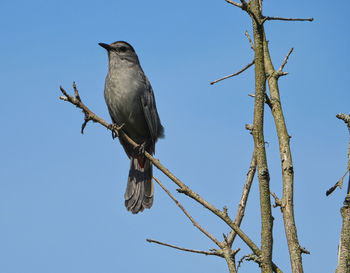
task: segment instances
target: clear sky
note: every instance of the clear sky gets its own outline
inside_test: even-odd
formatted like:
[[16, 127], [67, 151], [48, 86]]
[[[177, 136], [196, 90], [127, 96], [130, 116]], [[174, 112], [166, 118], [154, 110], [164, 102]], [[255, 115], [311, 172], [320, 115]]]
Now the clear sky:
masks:
[[[118, 141], [113, 141], [109, 132], [98, 124], [88, 124], [84, 135], [79, 134], [84, 115], [73, 106], [59, 100], [61, 85], [71, 92], [71, 82], [76, 81], [83, 101], [97, 114], [110, 122], [103, 96], [104, 81], [107, 70], [107, 54], [97, 43], [125, 40], [133, 45], [152, 84], [166, 137], [158, 142], [156, 157], [189, 186], [219, 208], [227, 205], [230, 215], [235, 215], [251, 157], [253, 142], [244, 125], [253, 121], [253, 99], [247, 95], [254, 91], [253, 68], [238, 77], [210, 86], [210, 81], [237, 71], [250, 62], [254, 57], [244, 33], [247, 29], [252, 35], [250, 19], [245, 13], [222, 0], [134, 1], [75, 1], [13, 0], [0, 2], [1, 43], [0, 50], [1, 98], [0, 103], [0, 273], [69, 273], [202, 272], [227, 272], [226, 264], [223, 259], [186, 253], [145, 242], [146, 237], [190, 248], [207, 250], [216, 246], [198, 231], [159, 187], [155, 187], [155, 201], [152, 209], [135, 216], [125, 210], [123, 197], [128, 173], [129, 163]], [[281, 96], [292, 147], [295, 175], [295, 211], [300, 243], [312, 253], [304, 257], [305, 272], [335, 272], [341, 223], [339, 210], [345, 197], [345, 190], [338, 190], [326, 199], [325, 191], [337, 181], [346, 170], [348, 134], [344, 123], [334, 118], [338, 112], [349, 112], [349, 27], [348, 13], [350, 2], [346, 0], [336, 1], [336, 5], [313, 0], [279, 1], [265, 0], [264, 15], [294, 17], [315, 17], [315, 22], [266, 22], [266, 29], [274, 64], [278, 68], [291, 47], [296, 47], [285, 68], [289, 75], [280, 79]], [[220, 240], [230, 229], [200, 206], [174, 191], [177, 187], [156, 169], [155, 173], [202, 225]], [[281, 176], [278, 144], [271, 113], [266, 110], [265, 133], [271, 180], [271, 190], [281, 197]], [[260, 246], [260, 219], [257, 180], [254, 180], [242, 229]], [[291, 272], [280, 210], [274, 208], [274, 261], [285, 272]], [[238, 239], [234, 248], [241, 248], [237, 259], [252, 252]], [[240, 272], [255, 272], [260, 271], [254, 263], [245, 262]]]

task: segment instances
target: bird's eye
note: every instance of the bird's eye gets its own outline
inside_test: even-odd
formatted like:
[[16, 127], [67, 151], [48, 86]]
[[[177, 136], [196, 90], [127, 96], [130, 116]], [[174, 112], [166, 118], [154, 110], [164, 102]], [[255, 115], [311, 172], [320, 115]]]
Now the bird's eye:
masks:
[[127, 47], [123, 46], [121, 46], [120, 48], [119, 46], [119, 51], [122, 52], [126, 52], [127, 51]]

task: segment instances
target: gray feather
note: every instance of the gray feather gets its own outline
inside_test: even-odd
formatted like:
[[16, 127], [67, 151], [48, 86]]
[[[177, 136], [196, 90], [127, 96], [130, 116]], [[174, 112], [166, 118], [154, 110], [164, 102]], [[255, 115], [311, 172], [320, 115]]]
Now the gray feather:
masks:
[[129, 174], [127, 186], [125, 194], [125, 204], [126, 208], [134, 214], [144, 210], [144, 208], [149, 208], [152, 206], [153, 202], [154, 188], [152, 178], [152, 167], [151, 163], [148, 159], [146, 160], [143, 169], [138, 163], [137, 158], [132, 158], [131, 161]]

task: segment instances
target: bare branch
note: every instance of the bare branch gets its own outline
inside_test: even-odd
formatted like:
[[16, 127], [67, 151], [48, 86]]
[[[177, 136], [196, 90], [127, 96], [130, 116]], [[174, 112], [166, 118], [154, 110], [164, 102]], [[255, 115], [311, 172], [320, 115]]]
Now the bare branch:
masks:
[[[339, 245], [338, 250], [338, 261], [336, 271], [336, 273], [349, 272], [350, 256], [350, 174], [348, 180], [348, 185], [347, 194], [344, 201], [343, 206], [340, 211], [341, 211], [342, 223], [342, 228], [341, 232]], [[347, 125], [350, 134], [350, 115], [340, 113], [336, 115], [337, 118], [343, 120]], [[348, 145], [348, 156], [347, 173], [350, 169], [350, 139]], [[340, 179], [343, 180], [344, 176]]]
[[336, 115], [337, 118], [343, 120], [349, 127], [350, 125], [350, 115], [341, 113], [340, 113]]
[[275, 200], [275, 204], [272, 206], [275, 208], [279, 206], [282, 207], [282, 202], [277, 196], [274, 192], [270, 192], [271, 195], [271, 197], [272, 195]]
[[[350, 115], [340, 113], [336, 115], [337, 118], [343, 120], [347, 125], [349, 133], [350, 133]], [[350, 168], [350, 141], [349, 139], [348, 146], [348, 167], [347, 165], [348, 171]], [[350, 197], [350, 176], [349, 174], [348, 180], [348, 184], [347, 195], [349, 195]]]
[[242, 8], [242, 4], [240, 4], [231, 0], [225, 0], [226, 2], [240, 8]]
[[309, 251], [305, 248], [304, 247], [300, 247], [300, 250], [302, 253], [310, 255], [310, 251]]
[[233, 74], [231, 74], [216, 80], [209, 83], [212, 85], [218, 82], [226, 79], [232, 77], [236, 76], [240, 74], [246, 70], [250, 67], [255, 63], [254, 59], [252, 62], [247, 65], [239, 71]]
[[289, 21], [310, 21], [310, 22], [314, 20], [314, 18], [288, 18], [278, 17], [274, 17], [266, 16], [262, 21], [263, 24], [266, 21], [274, 20]]
[[293, 52], [294, 48], [292, 47], [289, 51], [284, 60], [283, 61], [283, 62], [278, 70], [278, 72], [283, 72], [281, 71], [285, 68], [284, 67], [287, 63], [289, 57], [292, 52]]
[[190, 249], [177, 246], [165, 243], [151, 239], [146, 239], [146, 241], [150, 243], [154, 243], [165, 246], [180, 250], [184, 251], [189, 252], [200, 254], [208, 255], [212, 255], [216, 256], [223, 257], [222, 251], [218, 250], [213, 249], [210, 253], [209, 251], [205, 251]]
[[347, 194], [344, 201], [343, 206], [340, 211], [341, 212], [342, 222], [342, 227], [338, 249], [338, 260], [337, 264], [336, 273], [340, 273], [349, 272], [350, 254], [350, 194]]
[[81, 97], [80, 99], [79, 93], [76, 86], [75, 82], [73, 82], [73, 87], [75, 96], [78, 100], [79, 101], [81, 102]]
[[255, 154], [257, 161], [258, 170], [257, 174], [259, 182], [259, 187], [261, 226], [261, 266], [262, 272], [273, 272], [272, 255], [273, 234], [272, 233], [273, 225], [272, 218], [270, 194], [270, 177], [267, 162], [264, 135], [264, 112], [266, 88], [266, 74], [264, 64], [264, 46], [263, 48], [264, 30], [263, 25], [260, 23], [261, 13], [258, 0], [251, 0], [249, 3], [249, 8], [253, 26], [253, 34], [255, 49], [255, 89], [254, 112], [253, 122], [254, 126], [253, 135], [255, 147]]
[[[279, 78], [277, 74], [275, 77], [268, 77], [268, 83], [272, 105], [272, 113], [275, 123], [279, 144], [283, 184], [283, 194], [282, 198], [283, 210], [282, 209], [285, 232], [287, 240], [292, 271], [294, 273], [302, 273], [303, 269], [300, 245], [298, 240], [297, 231], [294, 214], [294, 171], [290, 146], [290, 137], [287, 130], [281, 103], [278, 82]], [[264, 45], [264, 60], [265, 72], [271, 75], [276, 74], [271, 59], [265, 34], [263, 41]]]
[[343, 176], [336, 182], [334, 186], [333, 186], [329, 189], [327, 190], [326, 195], [326, 196], [330, 195], [338, 186], [341, 190], [342, 189], [343, 183], [343, 181], [345, 177], [350, 170], [348, 168], [347, 170]]
[[265, 95], [265, 102], [269, 107], [272, 111], [272, 103], [268, 95], [267, 94], [266, 92]]
[[[234, 223], [231, 218], [222, 211], [218, 209], [208, 202], [201, 197], [200, 195], [193, 191], [179, 179], [171, 172], [161, 164], [159, 160], [154, 158], [152, 155], [145, 151], [144, 155], [151, 161], [153, 165], [161, 171], [178, 186], [181, 188], [178, 191], [190, 197], [199, 203], [212, 212], [220, 218], [229, 226], [236, 231], [238, 235], [251, 249], [256, 255], [260, 255], [261, 251], [253, 241], [236, 225]], [[121, 136], [127, 141], [135, 148], [139, 146], [138, 144], [125, 134], [123, 130], [119, 130], [113, 125], [108, 123], [104, 120], [95, 114], [86, 106], [82, 102], [75, 98], [71, 96], [60, 86], [61, 91], [64, 95], [66, 99], [60, 99], [67, 101], [71, 103], [82, 110], [87, 112], [92, 121], [97, 122], [113, 132], [118, 136]]]
[[254, 51], [254, 47], [255, 48], [252, 40], [247, 30], [246, 29], [245, 34], [248, 39], [252, 50]]
[[[251, 132], [249, 133], [252, 134], [253, 129], [253, 127], [254, 129], [253, 124], [245, 124], [245, 129]], [[249, 172], [251, 169], [248, 171], [248, 172], [247, 176], [249, 173]]]
[[245, 255], [239, 260], [238, 264], [238, 268], [240, 267], [244, 260], [248, 261], [252, 261], [256, 262], [260, 267], [261, 259], [259, 257], [252, 253], [252, 254]]
[[166, 188], [161, 182], [159, 179], [154, 176], [152, 177], [176, 204], [183, 212], [189, 219], [193, 224], [196, 227], [204, 234], [210, 239], [218, 246], [221, 248], [223, 247], [221, 243], [212, 235], [207, 231], [199, 224], [194, 220], [192, 216], [188, 213], [178, 200], [174, 198], [174, 197]]
[[[256, 158], [254, 152], [253, 153], [246, 180], [243, 190], [240, 202], [239, 201], [238, 209], [236, 214], [235, 223], [239, 227], [241, 223], [244, 216], [246, 205], [250, 191], [251, 186], [255, 175], [256, 169]], [[228, 244], [231, 246], [237, 234], [234, 230], [232, 230], [228, 238]], [[246, 129], [250, 131], [254, 130], [252, 125], [246, 125]]]
[[[156, 159], [151, 155], [146, 150], [144, 154], [152, 163], [152, 164], [165, 174], [170, 179], [177, 185], [181, 188], [178, 191], [190, 197], [199, 203], [219, 217], [221, 219], [230, 227], [237, 232], [237, 234], [248, 246], [257, 256], [261, 256], [261, 251], [255, 243], [239, 228], [225, 212], [218, 209], [208, 202], [201, 197], [200, 195], [193, 191], [179, 179], [171, 172], [160, 163], [158, 159]], [[131, 139], [123, 130], [118, 127], [108, 123], [104, 120], [95, 114], [86, 106], [80, 101], [78, 99], [71, 96], [61, 87], [60, 87], [62, 94], [63, 92], [64, 97], [60, 97], [61, 100], [69, 102], [86, 112], [90, 116], [92, 121], [99, 123], [103, 126], [115, 133], [118, 136], [122, 137], [131, 144], [135, 148], [139, 146], [136, 142]], [[282, 272], [274, 263], [273, 265], [274, 271], [277, 272]]]
[[82, 135], [86, 126], [89, 121], [92, 121], [100, 123], [105, 126], [105, 125], [101, 123], [109, 124], [96, 115], [88, 108], [83, 104], [76, 86], [75, 82], [73, 82], [73, 87], [75, 95], [75, 97], [74, 97], [70, 95], [64, 90], [62, 86], [60, 86], [60, 89], [64, 96], [60, 96], [59, 98], [64, 101], [67, 101], [73, 104], [78, 108], [82, 109], [82, 110], [84, 114], [84, 123], [82, 124], [81, 131]]

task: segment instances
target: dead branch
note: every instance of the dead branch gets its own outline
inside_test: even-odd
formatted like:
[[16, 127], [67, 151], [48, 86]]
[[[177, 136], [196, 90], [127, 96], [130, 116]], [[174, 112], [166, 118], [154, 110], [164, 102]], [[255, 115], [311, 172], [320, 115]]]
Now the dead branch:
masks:
[[242, 8], [242, 5], [238, 3], [231, 0], [225, 0], [226, 2], [240, 8]]
[[278, 72], [282, 72], [284, 68], [284, 67], [287, 63], [288, 59], [292, 52], [293, 52], [294, 48], [291, 48], [283, 61], [279, 69], [278, 68]]
[[344, 179], [347, 174], [350, 170], [348, 168], [347, 170], [343, 176], [336, 182], [334, 186], [331, 187], [331, 188], [326, 191], [326, 196], [330, 195], [338, 186], [341, 190], [342, 188]]
[[183, 251], [195, 253], [200, 254], [208, 255], [212, 255], [216, 256], [223, 257], [223, 253], [219, 250], [212, 249], [210, 252], [208, 251], [197, 250], [185, 248], [177, 246], [162, 242], [151, 239], [146, 239], [146, 241], [150, 243], [154, 243], [165, 246]]
[[249, 3], [249, 12], [248, 13], [252, 19], [255, 50], [255, 91], [254, 114], [253, 122], [254, 126], [253, 134], [256, 160], [257, 160], [258, 172], [260, 204], [261, 218], [261, 249], [262, 253], [261, 258], [261, 264], [262, 272], [266, 272], [268, 273], [273, 271], [272, 255], [273, 241], [272, 230], [273, 226], [272, 217], [270, 195], [270, 178], [266, 155], [263, 124], [266, 87], [266, 76], [264, 64], [263, 37], [264, 30], [263, 25], [259, 23], [262, 15], [258, 0], [251, 0]]
[[261, 260], [259, 257], [252, 253], [252, 254], [245, 255], [239, 260], [237, 268], [239, 268], [245, 260], [246, 261], [252, 261], [256, 262], [259, 266], [260, 268]]
[[278, 17], [274, 17], [266, 16], [265, 18], [264, 16], [262, 23], [265, 23], [263, 22], [273, 20], [290, 21], [309, 21], [311, 22], [315, 19], [313, 18], [288, 18]]
[[252, 50], [254, 51], [254, 47], [255, 48], [252, 40], [247, 30], [245, 32], [246, 37], [247, 37], [250, 44]]
[[275, 204], [272, 206], [275, 208], [279, 206], [282, 207], [282, 203], [281, 201], [274, 192], [270, 192], [271, 196], [273, 196], [273, 197], [275, 200]]
[[253, 65], [255, 61], [253, 59], [253, 61], [237, 72], [223, 77], [214, 81], [210, 82], [211, 86], [212, 85], [218, 82], [226, 79], [229, 78], [236, 76], [240, 74], [246, 70]]
[[152, 177], [176, 204], [183, 212], [189, 219], [193, 224], [196, 227], [204, 234], [210, 239], [219, 247], [222, 249], [223, 247], [221, 243], [212, 235], [207, 231], [197, 222], [193, 219], [193, 218], [186, 210], [177, 199], [174, 198], [174, 197], [166, 188], [161, 182], [159, 179], [154, 176]]
[[337, 118], [342, 120], [346, 123], [349, 128], [350, 126], [350, 115], [341, 113], [340, 113], [336, 115]]
[[[250, 191], [251, 186], [255, 175], [256, 169], [256, 160], [254, 152], [253, 153], [246, 180], [243, 190], [242, 194], [238, 207], [237, 214], [236, 212], [235, 224], [239, 227], [241, 223], [244, 216], [246, 205]], [[227, 240], [229, 245], [232, 246], [234, 240], [237, 234], [234, 230], [232, 230]], [[253, 129], [248, 126], [246, 126], [248, 130], [252, 130]]]
[[[183, 193], [196, 201], [212, 212], [225, 222], [228, 226], [232, 228], [237, 234], [251, 249], [257, 256], [261, 255], [261, 251], [253, 241], [239, 228], [225, 212], [218, 209], [201, 197], [200, 195], [193, 191], [179, 179], [171, 172], [161, 164], [159, 160], [154, 158], [152, 155], [145, 151], [144, 155], [151, 161], [153, 165], [161, 171], [179, 187], [178, 192]], [[85, 115], [88, 115], [89, 119], [102, 125], [113, 132], [118, 136], [121, 136], [127, 141], [134, 147], [140, 146], [124, 133], [122, 129], [120, 129], [112, 124], [107, 123], [106, 121], [99, 117], [95, 114], [86, 106], [82, 102], [82, 101], [75, 98], [70, 95], [61, 87], [60, 88], [64, 96], [61, 96], [60, 99], [66, 101], [70, 102], [78, 108], [82, 109]], [[276, 268], [278, 267], [274, 265]]]
[[271, 108], [278, 136], [281, 163], [283, 186], [283, 193], [281, 201], [282, 205], [281, 208], [283, 215], [284, 227], [287, 240], [292, 270], [293, 273], [303, 273], [303, 267], [301, 254], [302, 253], [297, 234], [297, 231], [294, 214], [294, 171], [290, 146], [290, 137], [288, 133], [286, 124], [282, 108], [278, 83], [279, 76], [274, 69], [271, 59], [265, 32], [264, 34], [263, 46], [264, 48], [264, 59], [265, 71], [270, 75], [277, 75], [268, 77], [268, 83], [272, 107]]

